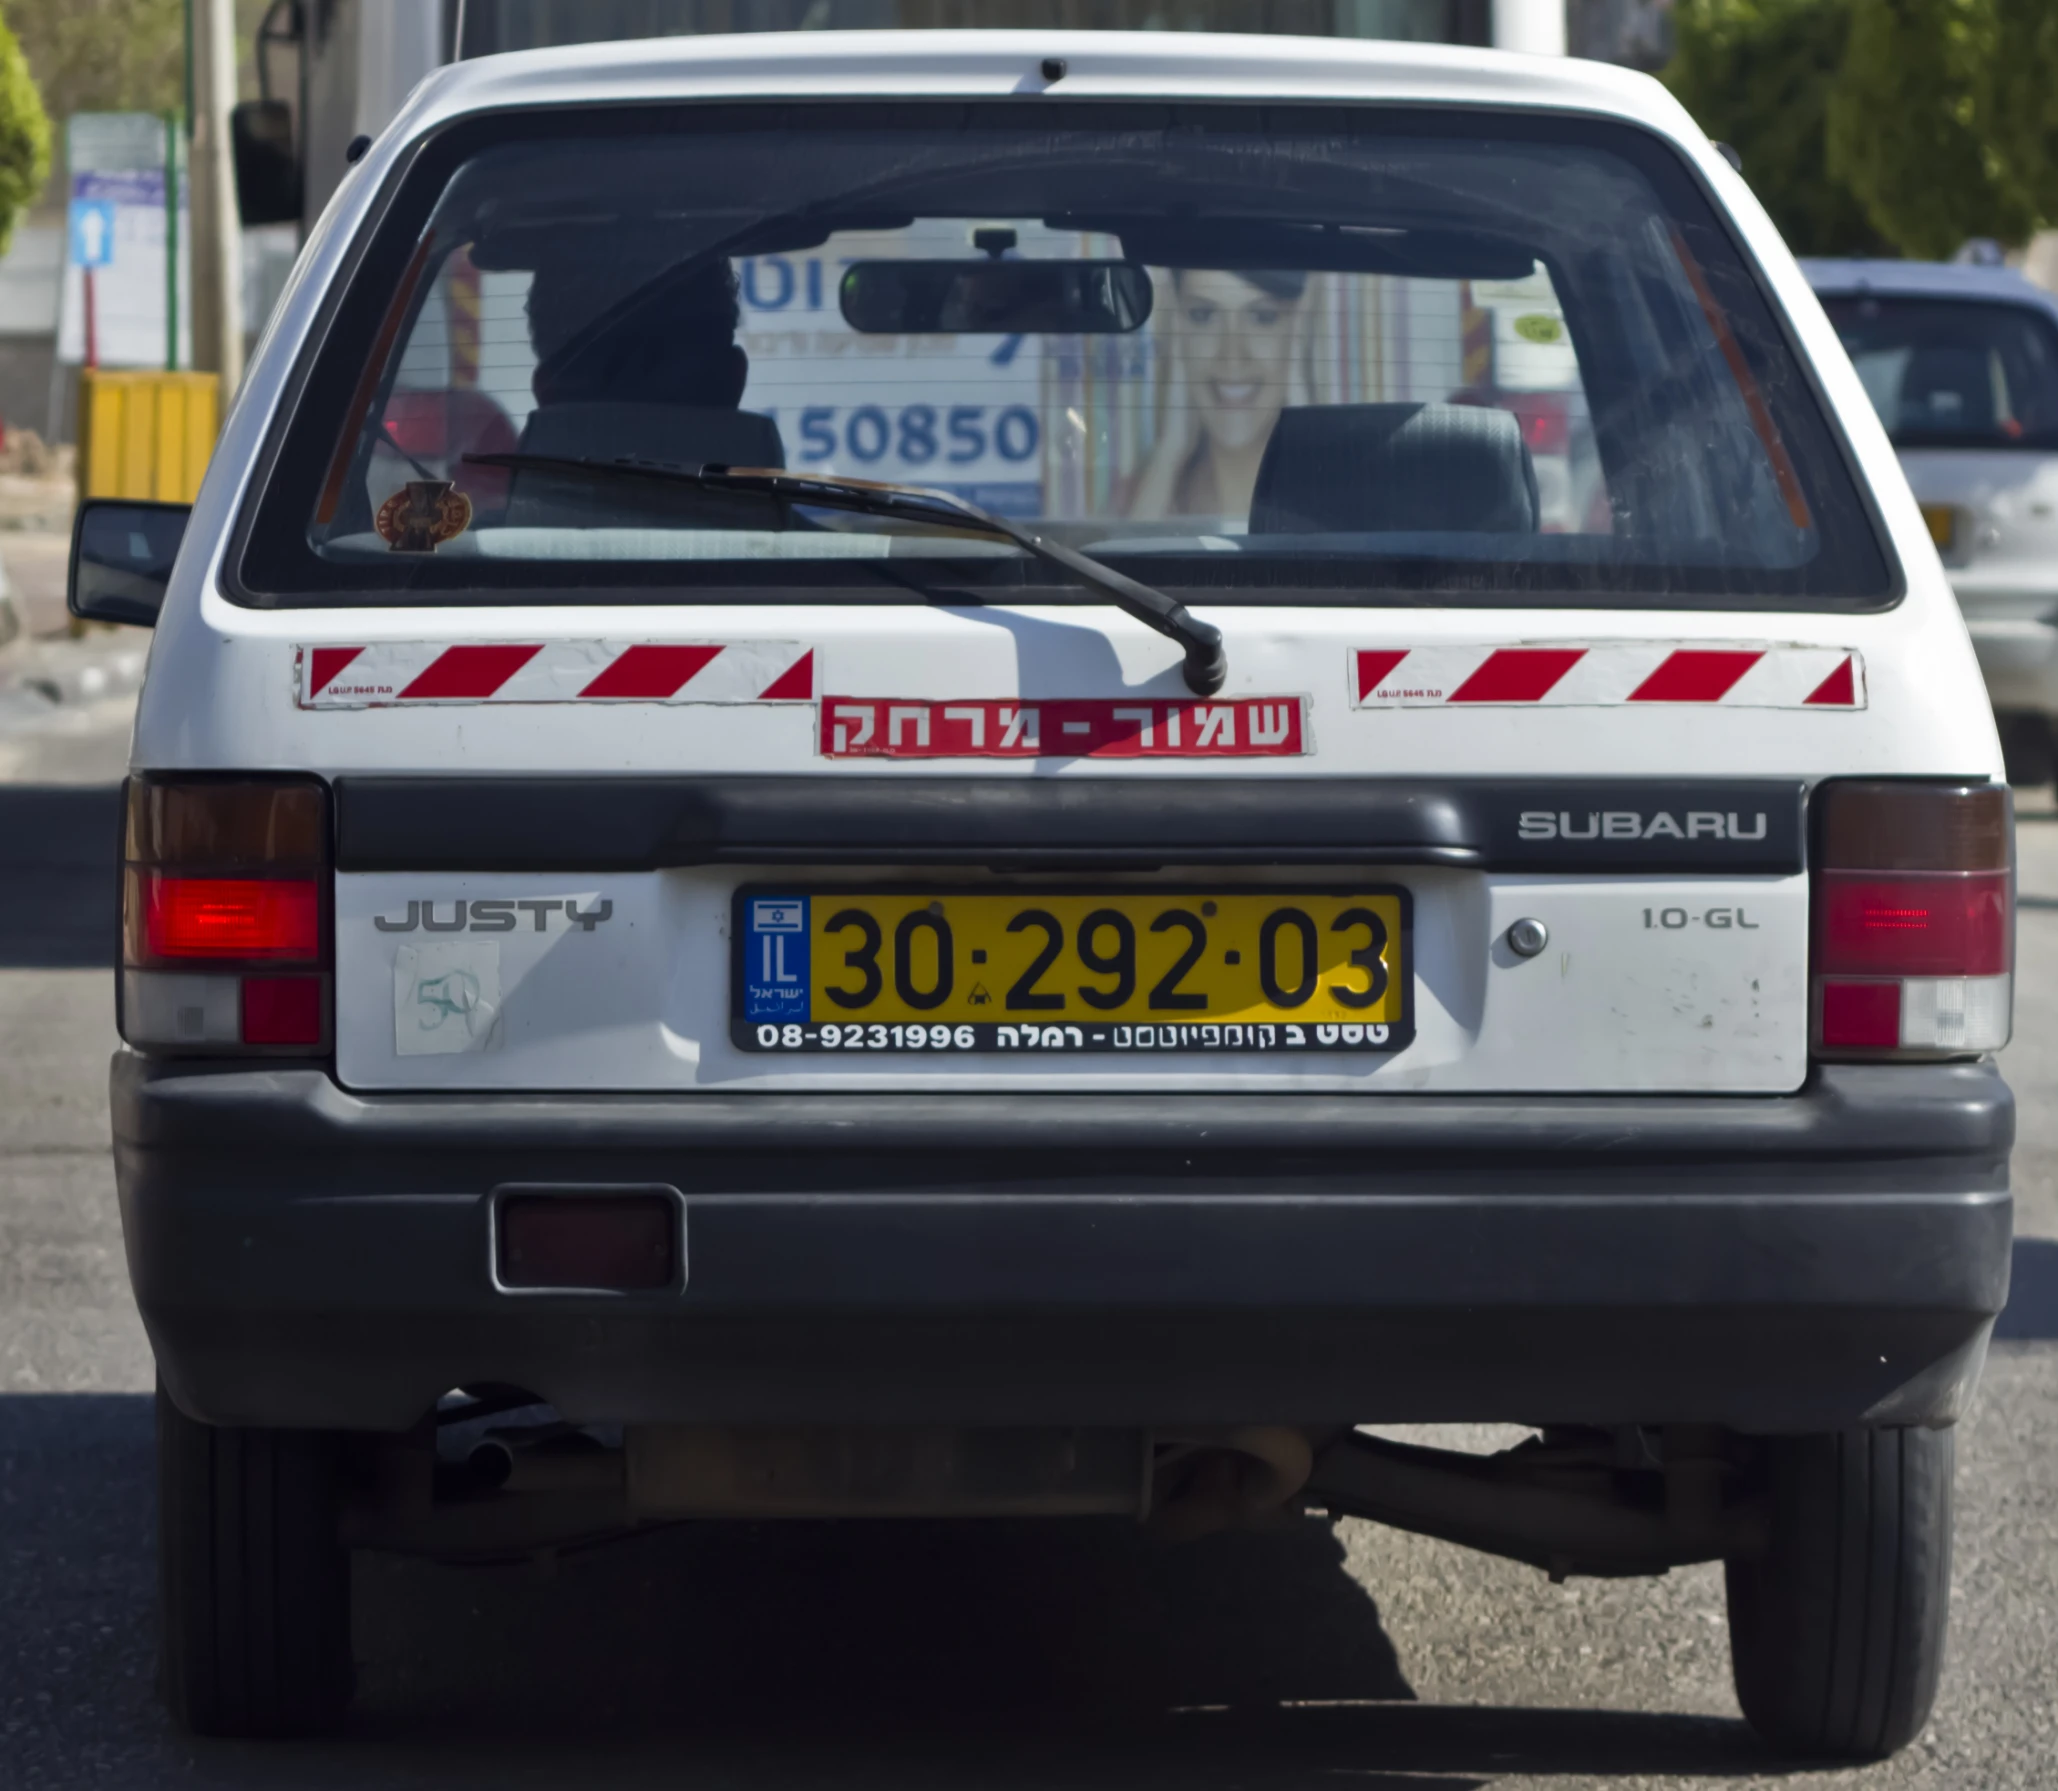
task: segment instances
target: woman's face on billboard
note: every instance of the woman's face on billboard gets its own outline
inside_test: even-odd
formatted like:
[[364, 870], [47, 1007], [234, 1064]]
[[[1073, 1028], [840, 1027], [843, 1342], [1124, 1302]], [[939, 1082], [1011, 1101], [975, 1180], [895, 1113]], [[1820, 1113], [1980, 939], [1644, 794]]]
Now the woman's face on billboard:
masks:
[[1271, 295], [1234, 273], [1196, 270], [1179, 277], [1180, 342], [1190, 401], [1196, 407], [1203, 433], [1224, 451], [1244, 451], [1264, 443], [1286, 402], [1298, 301]]

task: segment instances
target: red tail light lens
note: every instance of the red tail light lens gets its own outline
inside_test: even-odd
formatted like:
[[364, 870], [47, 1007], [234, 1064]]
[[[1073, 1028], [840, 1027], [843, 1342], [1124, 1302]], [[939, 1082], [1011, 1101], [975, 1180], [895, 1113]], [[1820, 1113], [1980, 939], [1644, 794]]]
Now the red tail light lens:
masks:
[[268, 977], [246, 976], [241, 981], [241, 1038], [246, 1045], [311, 1046], [322, 1044], [326, 1035], [325, 1003], [327, 979], [319, 976]]
[[1820, 1043], [1831, 1048], [1870, 1050], [1896, 1050], [1900, 1045], [1901, 989], [1899, 981], [1871, 982], [1826, 981], [1822, 987], [1820, 1006]]
[[[310, 780], [138, 779], [128, 784], [124, 850], [121, 1021], [124, 1038], [139, 1049], [205, 1051], [322, 1049], [328, 1043], [330, 986], [328, 805], [326, 789]], [[287, 967], [307, 974], [277, 975]]]
[[312, 879], [194, 878], [141, 872], [146, 956], [153, 958], [199, 958], [315, 962], [320, 956], [320, 885]]
[[1817, 883], [1816, 900], [1819, 905], [1817, 968], [1820, 973], [1975, 975], [2004, 974], [2009, 968], [2011, 878], [2007, 872], [1882, 876], [1864, 872], [1824, 870]]
[[1815, 1044], [1818, 1052], [1864, 1056], [1957, 1054], [1996, 1049], [2008, 1039], [2012, 1006], [2013, 878], [2012, 804], [2006, 786], [1881, 780], [1830, 783], [1817, 791], [1817, 866], [1813, 891]]

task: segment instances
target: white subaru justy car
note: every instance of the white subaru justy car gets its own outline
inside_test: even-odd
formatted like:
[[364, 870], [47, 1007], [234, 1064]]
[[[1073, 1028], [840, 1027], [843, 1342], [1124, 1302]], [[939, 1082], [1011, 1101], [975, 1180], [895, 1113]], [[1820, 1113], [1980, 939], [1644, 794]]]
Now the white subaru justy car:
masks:
[[1813, 261], [1803, 264], [1895, 445], [1944, 561], [1968, 624], [2000, 729], [2009, 775], [2021, 785], [2051, 783], [2058, 712], [2058, 299], [2006, 268], [1879, 261]]
[[[128, 784], [114, 1132], [131, 1272], [161, 1371], [164, 1683], [176, 1719], [206, 1733], [278, 1732], [333, 1719], [349, 1693], [348, 1550], [508, 1557], [670, 1521], [993, 1513], [1130, 1518], [1173, 1538], [1295, 1510], [1366, 1516], [1575, 1575], [1724, 1560], [1741, 1706], [1779, 1748], [1876, 1756], [1918, 1732], [1937, 1690], [1949, 1581], [1952, 1440], [2008, 1284], [2012, 838], [2002, 759], [1963, 622], [1889, 443], [1818, 304], [1747, 188], [1656, 84], [1600, 67], [1327, 40], [1012, 33], [745, 37], [500, 57], [437, 76], [354, 171], [310, 241], [192, 511], [85, 507], [74, 606], [157, 625]], [[1481, 1459], [1368, 1432], [1431, 1420], [1517, 1421], [1530, 1439]]]

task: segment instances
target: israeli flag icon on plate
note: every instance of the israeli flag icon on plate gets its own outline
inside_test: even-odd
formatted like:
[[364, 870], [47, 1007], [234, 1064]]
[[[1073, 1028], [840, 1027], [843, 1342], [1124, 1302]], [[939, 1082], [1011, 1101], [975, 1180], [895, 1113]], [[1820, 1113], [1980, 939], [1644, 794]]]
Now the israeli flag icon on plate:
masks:
[[754, 897], [747, 900], [743, 944], [744, 1018], [751, 1021], [806, 1022], [810, 1016], [808, 901], [807, 897]]

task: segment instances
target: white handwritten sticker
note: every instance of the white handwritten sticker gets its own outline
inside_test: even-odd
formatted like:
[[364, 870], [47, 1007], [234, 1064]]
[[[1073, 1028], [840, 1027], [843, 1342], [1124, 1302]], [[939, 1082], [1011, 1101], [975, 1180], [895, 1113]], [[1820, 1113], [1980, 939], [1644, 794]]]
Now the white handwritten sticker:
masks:
[[500, 1043], [501, 984], [498, 942], [487, 940], [399, 946], [394, 965], [395, 1052], [399, 1057], [497, 1050]]

